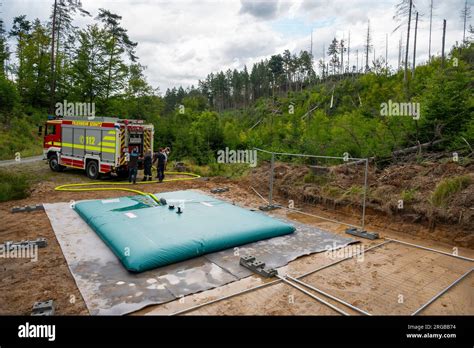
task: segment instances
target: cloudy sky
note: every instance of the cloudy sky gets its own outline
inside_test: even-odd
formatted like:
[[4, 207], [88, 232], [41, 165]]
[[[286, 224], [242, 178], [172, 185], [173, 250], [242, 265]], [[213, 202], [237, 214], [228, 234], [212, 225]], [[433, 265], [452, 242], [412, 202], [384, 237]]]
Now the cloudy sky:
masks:
[[[359, 64], [361, 64], [363, 47], [368, 20], [370, 20], [376, 56], [385, 55], [385, 38], [388, 33], [388, 49], [389, 65], [396, 67], [398, 63], [398, 46], [401, 31], [392, 32], [397, 25], [393, 18], [395, 6], [400, 0], [190, 0], [82, 0], [83, 7], [95, 16], [101, 7], [123, 16], [122, 24], [127, 29], [132, 40], [138, 42], [137, 53], [142, 64], [147, 66], [146, 75], [149, 82], [163, 92], [169, 87], [194, 85], [212, 71], [239, 68], [288, 49], [293, 52], [310, 49], [312, 31], [313, 35], [313, 53], [316, 61], [323, 55], [323, 45], [327, 48], [333, 37], [347, 39], [350, 31], [351, 43], [351, 66], [356, 64], [356, 50], [359, 50]], [[463, 23], [459, 14], [466, 0], [434, 0], [435, 8], [433, 16], [432, 53], [441, 52], [442, 20], [447, 19], [447, 48], [462, 40]], [[1, 0], [0, 14], [9, 30], [14, 16], [25, 14], [30, 19], [38, 18], [47, 22], [53, 0]], [[414, 0], [421, 14], [419, 26], [417, 60], [424, 61], [428, 58], [429, 17], [429, 0]], [[86, 26], [92, 20], [77, 16], [76, 25]], [[471, 5], [473, 0], [468, 0]]]

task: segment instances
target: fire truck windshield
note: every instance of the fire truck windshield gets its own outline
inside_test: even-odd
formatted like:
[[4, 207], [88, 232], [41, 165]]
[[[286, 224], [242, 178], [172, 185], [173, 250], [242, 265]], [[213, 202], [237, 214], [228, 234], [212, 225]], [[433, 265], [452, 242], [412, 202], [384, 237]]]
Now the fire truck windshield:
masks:
[[47, 125], [47, 127], [45, 129], [45, 135], [52, 135], [56, 134], [56, 126], [54, 125]]

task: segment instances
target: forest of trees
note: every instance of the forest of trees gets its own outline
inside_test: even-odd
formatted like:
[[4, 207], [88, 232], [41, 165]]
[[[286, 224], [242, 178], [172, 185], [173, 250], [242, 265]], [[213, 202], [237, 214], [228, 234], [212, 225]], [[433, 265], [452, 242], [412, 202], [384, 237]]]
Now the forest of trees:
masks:
[[[138, 97], [155, 95], [153, 88], [146, 81], [143, 74], [145, 67], [140, 64], [135, 54], [136, 43], [131, 41], [126, 30], [121, 25], [121, 16], [104, 9], [100, 9], [94, 23], [81, 30], [73, 25], [73, 14], [91, 16], [75, 1], [57, 1], [55, 7], [53, 4], [51, 21], [45, 24], [38, 19], [30, 20], [23, 15], [14, 17], [11, 30], [7, 33], [4, 28], [4, 24], [0, 21], [0, 63], [2, 76], [15, 83], [17, 92], [22, 104], [31, 108], [53, 113], [55, 101], [68, 100], [82, 102], [95, 102], [103, 114], [113, 113], [114, 99], [130, 100]], [[7, 36], [16, 40], [15, 57], [11, 57], [6, 42]], [[126, 110], [138, 116], [143, 110]], [[15, 63], [5, 64], [9, 61]]]
[[[10, 31], [6, 32], [4, 23], [0, 21], [0, 118], [2, 122], [0, 150], [2, 158], [11, 158], [16, 151], [27, 151], [31, 143], [40, 149], [40, 141], [33, 128], [53, 112], [56, 101], [95, 102], [97, 115], [143, 119], [156, 125], [155, 146], [172, 146], [174, 159], [189, 158], [199, 163], [212, 163], [216, 157], [216, 151], [227, 146], [236, 149], [247, 149], [256, 146], [284, 151], [339, 155], [347, 151], [354, 156], [388, 156], [393, 150], [436, 139], [447, 140], [441, 146], [446, 149], [474, 144], [473, 102], [472, 91], [474, 52], [472, 41], [473, 29], [465, 24], [470, 15], [467, 5], [463, 8], [464, 28], [463, 41], [440, 57], [430, 56], [430, 61], [409, 67], [408, 54], [416, 58], [416, 46], [405, 40], [405, 46], [400, 45], [398, 67], [389, 67], [385, 58], [372, 56], [372, 32], [368, 21], [364, 49], [356, 63], [350, 59], [350, 35], [348, 40], [335, 38], [328, 43], [325, 57], [315, 63], [309, 51], [293, 53], [288, 50], [247, 67], [211, 73], [194, 87], [169, 89], [162, 95], [145, 80], [145, 69], [136, 54], [136, 44], [122, 25], [121, 16], [103, 8], [93, 15], [81, 7], [79, 2], [70, 0], [56, 0], [51, 8], [51, 17], [46, 23], [21, 15], [13, 18]], [[380, 117], [380, 104], [389, 100], [420, 103], [423, 112], [420, 120], [404, 117]], [[401, 0], [396, 15], [408, 38], [416, 35], [416, 16], [411, 15], [416, 9], [412, 0]], [[94, 18], [93, 23], [84, 28], [74, 27], [74, 18], [79, 15]], [[15, 43], [15, 47], [8, 47], [8, 37]]]
[[[212, 162], [216, 151], [226, 146], [236, 149], [247, 149], [255, 147], [270, 148], [285, 152], [297, 152], [339, 156], [345, 152], [355, 156], [390, 156], [392, 151], [426, 142], [446, 140], [437, 146], [441, 149], [470, 149], [465, 143], [474, 144], [474, 126], [472, 89], [474, 58], [474, 45], [467, 42], [461, 46], [454, 47], [444, 60], [440, 57], [433, 57], [429, 63], [418, 65], [407, 89], [404, 80], [404, 69], [391, 72], [382, 65], [373, 64], [366, 73], [342, 73], [325, 77], [315, 76], [313, 80], [300, 73], [300, 77], [288, 81], [284, 70], [280, 84], [272, 84], [271, 69], [266, 70], [268, 84], [264, 90], [263, 95], [254, 99], [254, 87], [250, 78], [248, 87], [233, 89], [232, 85], [242, 72], [237, 72], [228, 77], [223, 73], [208, 75], [209, 84], [214, 83], [215, 89], [189, 88], [175, 88], [167, 91], [164, 97], [166, 110], [160, 115], [157, 131], [157, 139], [173, 146], [178, 156], [187, 156], [203, 163]], [[422, 108], [419, 121], [409, 117], [381, 117], [380, 104], [389, 100], [418, 102]], [[184, 106], [185, 113], [180, 113], [179, 105]], [[220, 75], [221, 80], [219, 85], [214, 77]], [[264, 61], [255, 65], [269, 64]]]
[[186, 95], [200, 95], [206, 98], [205, 102], [212, 108], [218, 111], [247, 107], [262, 97], [271, 97], [280, 96], [292, 91], [301, 91], [304, 87], [314, 83], [317, 77], [312, 65], [311, 55], [306, 51], [301, 51], [299, 55], [292, 54], [287, 49], [283, 54], [273, 55], [270, 59], [261, 61], [253, 65], [250, 74], [246, 66], [240, 71], [236, 69], [209, 74], [204, 81], [200, 81], [197, 89], [192, 86], [186, 91], [182, 87], [169, 89], [165, 93], [164, 97], [167, 107], [167, 111], [179, 104]]

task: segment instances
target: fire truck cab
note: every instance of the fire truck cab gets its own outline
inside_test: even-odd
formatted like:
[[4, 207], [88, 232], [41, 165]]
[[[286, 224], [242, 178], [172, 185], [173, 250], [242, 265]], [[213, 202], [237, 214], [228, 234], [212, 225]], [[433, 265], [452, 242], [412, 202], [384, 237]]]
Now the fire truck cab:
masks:
[[150, 124], [146, 124], [141, 120], [132, 120], [104, 117], [96, 117], [91, 120], [81, 117], [68, 117], [48, 120], [45, 127], [43, 145], [44, 159], [48, 161], [51, 171], [61, 171], [67, 167], [76, 168], [85, 170], [88, 177], [95, 180], [102, 174], [122, 175], [128, 172], [128, 155], [136, 148], [141, 157], [147, 151], [153, 152], [153, 145], [154, 127]]

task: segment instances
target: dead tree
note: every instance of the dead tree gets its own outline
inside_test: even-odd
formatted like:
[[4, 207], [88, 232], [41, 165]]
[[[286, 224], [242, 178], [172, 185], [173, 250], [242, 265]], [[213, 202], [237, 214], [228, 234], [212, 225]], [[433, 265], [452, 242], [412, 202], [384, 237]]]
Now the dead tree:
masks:
[[464, 8], [461, 11], [461, 17], [463, 20], [463, 45], [466, 41], [466, 26], [467, 20], [471, 18], [471, 11], [467, 0], [465, 0]]
[[[405, 52], [404, 73], [404, 82], [407, 83], [408, 79], [408, 65], [409, 45], [410, 37], [411, 23], [412, 11], [415, 7], [413, 1], [414, 0], [401, 0], [401, 2], [396, 6], [397, 10], [394, 19], [398, 21], [402, 21], [408, 14], [407, 29], [407, 36]], [[399, 29], [403, 24], [399, 24], [394, 30], [395, 31]]]
[[416, 12], [415, 32], [414, 38], [414, 42], [413, 59], [412, 78], [416, 77], [415, 76], [416, 58], [417, 37], [418, 24], [418, 20], [419, 14], [420, 13]]
[[446, 26], [446, 19], [444, 19], [443, 22], [443, 28], [442, 45], [442, 67], [444, 67], [445, 59], [445, 44]]
[[370, 27], [370, 20], [368, 20], [367, 32], [365, 49], [366, 51], [366, 59], [365, 70], [366, 72], [369, 71], [369, 53], [371, 52], [372, 48], [371, 42]]
[[400, 71], [402, 60], [402, 44], [403, 46], [402, 39], [402, 33], [401, 33], [399, 41], [399, 45], [398, 62], [398, 71]]
[[349, 33], [348, 40], [347, 57], [347, 62], [348, 70], [350, 73], [351, 68], [350, 67], [350, 30]]
[[430, 17], [429, 34], [429, 61], [431, 61], [431, 54], [432, 30], [432, 25], [433, 7], [433, 0], [431, 0], [430, 3]]
[[408, 25], [407, 34], [406, 49], [405, 64], [404, 77], [404, 81], [407, 82], [407, 78], [408, 62], [409, 47], [410, 29], [411, 24], [412, 4], [412, 0], [409, 0], [409, 10]]

